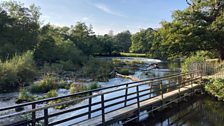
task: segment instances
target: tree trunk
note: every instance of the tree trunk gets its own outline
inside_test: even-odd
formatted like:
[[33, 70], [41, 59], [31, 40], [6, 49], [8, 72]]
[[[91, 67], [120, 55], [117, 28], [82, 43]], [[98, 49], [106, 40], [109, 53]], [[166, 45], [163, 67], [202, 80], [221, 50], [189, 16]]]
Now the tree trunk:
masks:
[[220, 49], [220, 58], [223, 62], [224, 58], [224, 48]]

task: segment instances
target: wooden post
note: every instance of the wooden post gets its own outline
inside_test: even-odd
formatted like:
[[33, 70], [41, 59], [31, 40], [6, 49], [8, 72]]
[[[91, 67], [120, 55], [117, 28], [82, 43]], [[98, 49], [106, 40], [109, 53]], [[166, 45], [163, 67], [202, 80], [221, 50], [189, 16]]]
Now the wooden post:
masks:
[[168, 85], [166, 86], [167, 90], [166, 92], [169, 92], [170, 84], [170, 77], [168, 80]]
[[48, 126], [48, 109], [46, 107], [44, 110], [44, 126]]
[[[90, 97], [89, 100], [89, 105], [88, 112], [89, 110], [88, 119], [92, 118], [91, 117], [91, 111], [92, 101], [92, 97]], [[92, 96], [92, 91], [90, 91], [89, 94], [89, 96]]]
[[140, 108], [140, 104], [139, 91], [139, 86], [137, 84], [136, 88], [137, 96], [137, 106], [139, 110]]
[[152, 96], [152, 81], [150, 84], [150, 99]]
[[160, 88], [160, 92], [162, 100], [163, 103], [163, 88], [162, 81], [161, 79]]
[[202, 71], [199, 72], [200, 78], [200, 82], [199, 82], [201, 86], [201, 88], [203, 88], [202, 83]]
[[140, 109], [140, 104], [139, 91], [139, 86], [137, 84], [136, 88], [137, 96], [137, 104], [138, 112], [138, 116], [137, 121], [139, 121]]
[[178, 78], [178, 94], [180, 98], [180, 90], [182, 83], [182, 75], [179, 75]]
[[[32, 114], [32, 126], [35, 126], [36, 122], [36, 111], [33, 111]], [[36, 108], [36, 104], [32, 104], [32, 110]]]
[[124, 105], [126, 108], [127, 104], [127, 100], [128, 90], [128, 84], [126, 84], [125, 95], [125, 101]]
[[[190, 80], [191, 78], [190, 82], [191, 86], [191, 92], [193, 93], [193, 73], [190, 74]], [[192, 94], [192, 95], [193, 95], [194, 94]]]
[[102, 124], [105, 125], [105, 111], [104, 108], [105, 110], [104, 105], [104, 94], [101, 94], [101, 101], [102, 115]]

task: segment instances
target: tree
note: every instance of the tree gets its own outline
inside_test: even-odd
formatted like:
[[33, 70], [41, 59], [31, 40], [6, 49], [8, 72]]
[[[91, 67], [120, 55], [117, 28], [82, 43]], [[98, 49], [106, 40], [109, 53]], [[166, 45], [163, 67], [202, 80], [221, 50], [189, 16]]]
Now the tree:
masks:
[[100, 44], [100, 49], [99, 53], [102, 54], [111, 55], [114, 50], [114, 46], [113, 42], [114, 44], [114, 39], [110, 36], [106, 34], [103, 36], [98, 36], [99, 46]]
[[85, 56], [80, 49], [78, 49], [76, 45], [70, 40], [69, 31], [70, 30], [66, 27], [61, 27], [63, 28], [53, 26], [49, 24], [43, 26], [40, 31], [40, 35], [39, 37], [40, 41], [36, 47], [35, 49], [34, 56], [34, 57], [38, 64], [43, 65], [45, 62], [50, 63], [57, 63], [62, 61], [63, 62], [69, 61], [70, 62], [77, 65], [82, 65], [82, 61]]
[[98, 52], [98, 46], [96, 42], [97, 42], [97, 39], [92, 30], [92, 26], [88, 27], [85, 24], [85, 23], [78, 22], [76, 25], [71, 27], [71, 32], [70, 37], [72, 41], [76, 44], [78, 48], [82, 50], [84, 53], [84, 54], [88, 55], [95, 54], [93, 53]]
[[168, 46], [169, 56], [178, 56], [178, 55], [182, 56], [184, 55], [189, 56], [192, 52], [196, 52], [201, 50], [214, 51], [219, 52], [220, 57], [223, 61], [224, 57], [224, 46], [222, 46], [224, 43], [224, 28], [223, 30], [224, 24], [224, 0], [192, 0], [192, 2], [188, 1], [189, 7], [182, 11], [179, 10], [173, 13], [173, 21], [170, 23], [163, 23], [163, 27], [161, 29], [161, 36], [163, 36], [162, 40], [163, 44]]
[[130, 48], [130, 52], [143, 53], [147, 53], [149, 52], [151, 47], [154, 40], [154, 36], [155, 30], [151, 29], [153, 28], [149, 28], [145, 30], [143, 29], [139, 32], [135, 33], [137, 34], [132, 35], [131, 39], [132, 43]]
[[129, 49], [131, 45], [131, 34], [128, 30], [120, 33], [119, 33], [115, 36], [114, 37], [115, 41], [114, 45], [115, 43], [115, 48], [117, 48], [119, 52], [129, 52]]
[[33, 5], [32, 5], [28, 8], [24, 7], [24, 5], [20, 3], [18, 3], [14, 1], [9, 1], [11, 2], [4, 2], [0, 3], [0, 25], [1, 29], [0, 33], [0, 45], [1, 43], [0, 52], [0, 59], [5, 60], [6, 58], [10, 58], [16, 54], [20, 54], [28, 50], [32, 50], [35, 46], [38, 40], [38, 36], [39, 22], [38, 22], [40, 14], [39, 12], [39, 8]]

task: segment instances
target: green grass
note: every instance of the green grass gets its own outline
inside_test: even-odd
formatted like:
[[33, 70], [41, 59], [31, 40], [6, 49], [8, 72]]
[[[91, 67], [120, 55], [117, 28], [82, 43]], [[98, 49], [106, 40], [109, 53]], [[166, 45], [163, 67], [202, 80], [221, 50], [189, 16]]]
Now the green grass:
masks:
[[147, 55], [146, 54], [138, 53], [120, 53], [121, 56], [130, 57], [147, 57]]

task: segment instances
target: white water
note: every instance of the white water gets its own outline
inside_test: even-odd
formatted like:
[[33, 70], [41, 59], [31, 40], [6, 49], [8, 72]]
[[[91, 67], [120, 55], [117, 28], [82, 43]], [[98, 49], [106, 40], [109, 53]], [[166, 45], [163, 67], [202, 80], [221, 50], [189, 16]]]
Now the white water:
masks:
[[[140, 80], [152, 78], [157, 77], [161, 77], [166, 75], [168, 70], [169, 69], [154, 69], [156, 70], [146, 71], [142, 71], [140, 70], [135, 72], [134, 76], [140, 79]], [[104, 87], [116, 85], [123, 84], [123, 83], [132, 82], [132, 80], [123, 78], [116, 77], [116, 78], [109, 79], [109, 81], [107, 82], [100, 82], [98, 83]], [[87, 108], [76, 111], [75, 111], [61, 115], [55, 118], [50, 119], [50, 122], [54, 122], [55, 121], [60, 120], [74, 116], [79, 114], [84, 113], [88, 111], [88, 108]], [[162, 62], [159, 60], [153, 59], [141, 58], [119, 57], [120, 59], [125, 61], [129, 60], [130, 61], [135, 60], [139, 60], [143, 62], [148, 64]], [[5, 94], [3, 98], [12, 97], [11, 100], [5, 101], [0, 103], [0, 107], [3, 107], [15, 104], [14, 102], [13, 104], [13, 100], [15, 100], [16, 95], [9, 94]], [[122, 90], [120, 91], [115, 92], [108, 94], [107, 93], [104, 97], [105, 100], [124, 95], [125, 91], [126, 90]], [[82, 117], [60, 124], [60, 126], [65, 126], [73, 124], [82, 120], [88, 119], [87, 118], [87, 116], [83, 116], [85, 117]], [[88, 104], [88, 100], [85, 100], [73, 106], [66, 108], [67, 109], [75, 108], [81, 106], [86, 105]], [[104, 111], [107, 112], [124, 106], [124, 103], [121, 103], [121, 104], [108, 108]], [[66, 95], [68, 94], [68, 91], [64, 89], [60, 89], [59, 88], [58, 93], [59, 96]], [[117, 99], [106, 103], [104, 104], [107, 105], [124, 100], [124, 98], [119, 98], [121, 99]], [[97, 96], [92, 99], [93, 103], [98, 102], [102, 99], [101, 98], [100, 96]], [[97, 111], [91, 115], [93, 117], [101, 114], [101, 111]], [[149, 88], [148, 84], [143, 86], [139, 86], [140, 90], [144, 89]], [[128, 91], [129, 93], [134, 92], [136, 92], [136, 89], [134, 88], [130, 88]], [[101, 105], [96, 105], [91, 108], [93, 110], [101, 107]], [[50, 109], [49, 112], [50, 113], [58, 111], [59, 110]], [[137, 101], [135, 100], [131, 100], [133, 101], [130, 101], [126, 104], [130, 104]], [[143, 97], [139, 100], [145, 99], [150, 97], [148, 96], [144, 96], [146, 97]], [[137, 95], [130, 95], [132, 96], [128, 96], [128, 98], [134, 97]], [[122, 88], [123, 88], [123, 86], [120, 86], [115, 89]], [[1, 93], [0, 96], [0, 101], [3, 95]], [[106, 92], [110, 90], [104, 90], [101, 92]], [[147, 65], [142, 68], [143, 69], [144, 69], [148, 66]], [[144, 92], [144, 94], [147, 93], [149, 92]], [[111, 57], [107, 59], [110, 59], [111, 61]], [[18, 94], [18, 91], [17, 93], [14, 94]]]
[[[168, 73], [163, 70], [167, 70], [169, 69], [162, 69], [162, 70], [158, 69], [156, 70], [150, 71], [153, 73], [153, 77], [152, 75], [148, 75], [144, 74], [147, 72], [138, 71], [137, 70], [133, 76], [134, 76], [142, 80], [145, 79], [147, 79], [155, 77], [159, 77], [166, 76], [164, 75]], [[117, 85], [129, 82], [131, 82], [133, 81], [129, 79], [119, 78], [113, 78], [106, 82], [99, 82], [103, 87]], [[56, 118], [54, 118], [54, 121], [63, 119], [75, 116], [83, 113], [88, 112], [88, 108], [84, 108], [86, 109], [83, 109], [62, 115], [61, 115]], [[110, 99], [113, 98], [124, 95], [125, 94], [125, 90], [120, 90], [122, 91], [118, 91], [104, 95], [104, 100]], [[75, 123], [79, 122], [83, 120], [88, 119], [88, 116], [82, 116], [84, 117], [77, 118], [70, 121], [59, 124], [59, 126], [64, 126], [71, 125]], [[107, 112], [120, 108], [124, 106], [124, 103], [122, 103], [115, 106], [110, 107], [105, 109], [105, 112]], [[138, 60], [143, 61], [148, 63], [161, 62], [158, 60], [142, 58], [138, 58]], [[76, 105], [71, 107], [71, 108], [75, 108], [79, 106], [88, 105], [89, 101], [87, 100], [86, 100]], [[124, 98], [121, 98], [108, 102], [105, 103], [105, 106], [124, 100]], [[100, 102], [101, 100], [101, 96], [97, 96], [92, 99], [93, 103]], [[149, 85], [141, 85], [143, 86], [139, 86], [139, 90], [141, 90], [149, 88]], [[101, 115], [101, 111], [97, 111], [90, 116], [94, 117], [100, 115]], [[112, 90], [122, 88], [124, 88], [124, 86], [119, 86], [119, 87], [112, 89], [103, 90], [102, 92], [106, 92]], [[101, 108], [101, 107], [100, 103], [99, 105], [96, 105], [91, 108], [92, 110], [96, 109]], [[136, 88], [130, 88], [128, 91], [129, 93], [136, 92]], [[127, 106], [129, 104], [131, 104], [137, 101], [135, 98], [134, 100], [130, 101], [127, 102]], [[143, 100], [149, 98], [148, 94], [147, 96], [141, 97], [140, 101], [141, 100]], [[137, 60], [132, 58], [128, 58], [124, 57], [126, 58], [120, 58], [124, 60], [130, 59], [128, 60]], [[149, 93], [149, 91], [147, 92], [148, 91], [140, 93], [140, 95], [143, 94]], [[137, 96], [135, 95], [131, 95], [127, 97], [130, 98]], [[142, 119], [143, 119], [147, 117], [143, 116]]]

